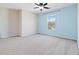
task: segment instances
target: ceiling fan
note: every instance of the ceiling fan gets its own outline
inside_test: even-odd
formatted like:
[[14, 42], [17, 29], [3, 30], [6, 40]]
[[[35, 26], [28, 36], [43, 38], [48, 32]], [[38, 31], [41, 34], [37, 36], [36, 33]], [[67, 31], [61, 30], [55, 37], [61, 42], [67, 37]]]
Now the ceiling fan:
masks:
[[51, 9], [49, 7], [45, 7], [49, 4], [47, 3], [41, 3], [37, 4], [39, 3], [33, 3], [39, 7], [34, 7], [34, 9], [35, 9], [39, 8], [41, 12], [43, 9]]

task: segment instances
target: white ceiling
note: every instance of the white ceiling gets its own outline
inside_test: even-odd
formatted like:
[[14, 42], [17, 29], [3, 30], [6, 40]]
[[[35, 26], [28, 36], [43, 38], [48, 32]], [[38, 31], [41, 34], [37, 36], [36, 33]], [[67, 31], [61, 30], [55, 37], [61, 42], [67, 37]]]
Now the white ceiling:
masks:
[[[30, 12], [36, 13], [40, 13], [40, 10], [38, 9], [33, 9], [36, 5], [33, 3], [0, 3], [0, 7], [3, 7], [15, 9], [22, 9], [26, 10]], [[49, 5], [50, 9], [43, 10], [43, 12], [47, 12], [56, 10], [57, 9], [58, 9], [69, 6], [75, 4], [73, 3], [48, 3], [48, 7]]]

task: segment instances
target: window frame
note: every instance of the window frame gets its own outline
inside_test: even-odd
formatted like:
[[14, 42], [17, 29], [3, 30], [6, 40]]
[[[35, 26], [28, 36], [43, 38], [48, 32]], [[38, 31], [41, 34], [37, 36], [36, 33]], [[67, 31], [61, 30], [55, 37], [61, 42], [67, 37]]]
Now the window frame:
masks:
[[[50, 14], [48, 15], [47, 16], [47, 29], [51, 31], [54, 31], [56, 27], [56, 14]], [[55, 17], [55, 28], [53, 30], [48, 28], [48, 17], [50, 16]]]

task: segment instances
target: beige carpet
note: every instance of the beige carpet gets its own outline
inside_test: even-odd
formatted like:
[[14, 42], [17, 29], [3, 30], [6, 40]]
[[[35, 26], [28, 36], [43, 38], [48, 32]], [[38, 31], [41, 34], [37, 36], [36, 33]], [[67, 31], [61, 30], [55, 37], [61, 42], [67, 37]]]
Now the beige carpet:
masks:
[[77, 55], [78, 53], [77, 42], [72, 40], [64, 39], [57, 38], [55, 37], [43, 35], [37, 34], [35, 35], [34, 35], [26, 37], [16, 37], [5, 39], [0, 39], [0, 55]]

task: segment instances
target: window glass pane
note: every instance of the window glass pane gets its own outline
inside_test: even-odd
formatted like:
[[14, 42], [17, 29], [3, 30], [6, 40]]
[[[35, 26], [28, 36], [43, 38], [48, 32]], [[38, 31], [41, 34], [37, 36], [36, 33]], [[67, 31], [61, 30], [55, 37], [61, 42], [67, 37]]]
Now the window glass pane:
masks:
[[55, 22], [56, 18], [55, 15], [51, 15], [49, 16], [48, 17], [48, 29], [50, 30], [54, 30], [55, 28]]

